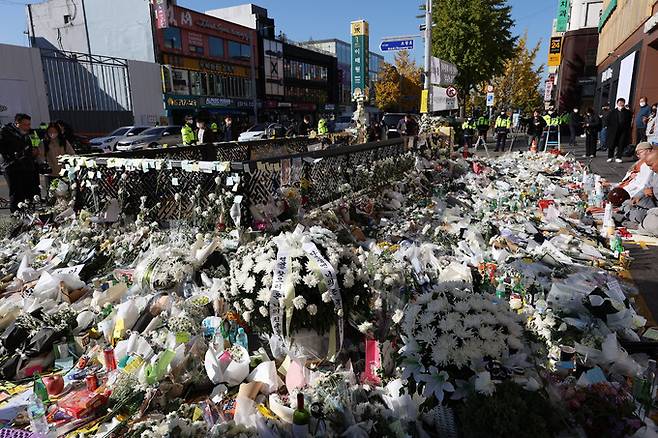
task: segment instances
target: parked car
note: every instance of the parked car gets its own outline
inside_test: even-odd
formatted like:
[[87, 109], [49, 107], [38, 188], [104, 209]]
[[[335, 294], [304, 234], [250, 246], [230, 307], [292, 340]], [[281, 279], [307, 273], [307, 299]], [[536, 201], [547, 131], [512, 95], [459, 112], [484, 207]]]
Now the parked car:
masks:
[[124, 126], [117, 129], [107, 135], [108, 136], [94, 138], [90, 140], [90, 145], [95, 148], [100, 149], [104, 152], [110, 152], [115, 150], [117, 143], [121, 140], [137, 135], [150, 128], [149, 126]]
[[273, 133], [278, 134], [286, 131], [282, 124], [275, 123], [261, 123], [253, 126], [246, 131], [241, 133], [238, 138], [238, 141], [241, 142], [264, 139], [268, 138], [268, 133]]
[[352, 117], [350, 116], [340, 116], [335, 120], [334, 129], [335, 132], [341, 132], [346, 130], [352, 126], [353, 122]]
[[404, 118], [405, 113], [387, 113], [383, 115], [382, 121], [383, 129], [386, 134], [388, 139], [397, 138], [401, 137], [397, 130], [397, 126], [400, 120]]
[[181, 130], [181, 126], [161, 126], [147, 129], [138, 135], [132, 136], [118, 141], [116, 148], [119, 151], [128, 151], [147, 148], [156, 148], [166, 144], [172, 146], [178, 145], [182, 143]]

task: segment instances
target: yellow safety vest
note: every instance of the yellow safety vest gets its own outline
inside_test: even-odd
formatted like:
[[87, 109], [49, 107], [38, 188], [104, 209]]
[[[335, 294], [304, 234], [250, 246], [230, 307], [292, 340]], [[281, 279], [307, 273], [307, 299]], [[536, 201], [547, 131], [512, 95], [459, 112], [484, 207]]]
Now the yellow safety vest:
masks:
[[217, 133], [219, 128], [216, 122], [213, 122], [210, 126], [211, 131], [215, 133]]
[[504, 128], [509, 129], [511, 125], [511, 120], [508, 118], [497, 117], [495, 124], [496, 129], [497, 128]]
[[182, 141], [184, 145], [190, 145], [194, 143], [197, 139], [196, 138], [196, 134], [192, 127], [187, 124], [185, 124], [181, 129], [181, 131]]
[[317, 130], [318, 135], [324, 135], [328, 134], [328, 130], [327, 121], [324, 119], [320, 119], [318, 122], [318, 132]]

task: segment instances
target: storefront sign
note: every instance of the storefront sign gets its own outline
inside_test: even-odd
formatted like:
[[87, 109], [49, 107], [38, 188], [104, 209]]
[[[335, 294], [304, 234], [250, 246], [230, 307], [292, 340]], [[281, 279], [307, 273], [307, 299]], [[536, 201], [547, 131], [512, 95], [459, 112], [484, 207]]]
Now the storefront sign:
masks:
[[265, 94], [272, 96], [284, 96], [283, 55], [283, 50], [282, 43], [274, 40], [263, 39], [265, 83]]
[[204, 106], [224, 107], [228, 107], [232, 106], [233, 103], [231, 99], [227, 98], [215, 97], [206, 97]]
[[182, 96], [168, 96], [166, 100], [166, 106], [169, 108], [198, 108], [198, 100], [196, 97]]
[[352, 95], [358, 90], [365, 94], [367, 93], [369, 74], [369, 44], [368, 23], [363, 20], [351, 22], [352, 47], [351, 67]]
[[556, 32], [566, 32], [568, 27], [570, 8], [570, 0], [558, 0], [558, 8], [557, 17]]
[[601, 78], [601, 82], [605, 82], [613, 78], [613, 71], [612, 67], [609, 67], [609, 68], [602, 72]]
[[553, 81], [546, 80], [545, 85], [545, 90], [544, 101], [549, 103], [552, 99], [553, 85]]
[[617, 0], [610, 0], [607, 7], [606, 8], [601, 14], [599, 23], [598, 28], [599, 34], [606, 23], [617, 6]]
[[191, 32], [189, 32], [188, 35], [188, 43], [191, 45], [199, 47], [204, 47], [204, 36], [200, 34]]
[[453, 84], [458, 73], [457, 67], [453, 64], [442, 60], [436, 57], [431, 57], [431, 67], [430, 74], [432, 84], [441, 85], [446, 85]]
[[327, 104], [324, 106], [324, 110], [329, 111], [334, 111], [335, 109], [335, 104]]
[[167, 28], [169, 23], [169, 0], [153, 0], [154, 11], [156, 19], [156, 29], [162, 29]]
[[552, 37], [550, 40], [549, 52], [548, 61], [548, 66], [559, 66], [561, 62], [561, 53], [562, 37]]
[[250, 37], [248, 33], [228, 26], [222, 21], [218, 19], [200, 18], [195, 23], [197, 27], [199, 27], [216, 31], [236, 36], [245, 41], [250, 41]]
[[644, 26], [644, 33], [650, 33], [654, 31], [657, 26], [658, 28], [658, 13], [657, 13], [648, 19]]
[[163, 58], [164, 64], [185, 68], [191, 70], [198, 70], [215, 73], [227, 76], [240, 77], [246, 78], [250, 76], [249, 68], [231, 64], [208, 61], [202, 59], [177, 56], [164, 53]]

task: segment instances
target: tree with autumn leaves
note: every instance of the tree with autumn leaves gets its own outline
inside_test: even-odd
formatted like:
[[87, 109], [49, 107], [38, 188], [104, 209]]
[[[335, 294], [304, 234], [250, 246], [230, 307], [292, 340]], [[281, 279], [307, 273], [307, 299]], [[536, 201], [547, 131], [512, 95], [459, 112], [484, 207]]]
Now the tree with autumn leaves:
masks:
[[460, 108], [464, 108], [468, 97], [474, 90], [481, 92], [478, 87], [504, 72], [505, 62], [514, 56], [514, 49], [517, 38], [511, 34], [514, 22], [511, 17], [511, 9], [506, 0], [433, 0], [432, 54], [456, 65], [459, 72], [455, 82], [459, 93]]
[[385, 63], [377, 81], [375, 87], [376, 104], [379, 109], [386, 112], [415, 112], [419, 111], [422, 86], [421, 77], [422, 71], [410, 57], [409, 52], [405, 50], [399, 52], [395, 55], [394, 64]]
[[519, 109], [525, 113], [530, 113], [541, 106], [543, 98], [539, 91], [544, 65], [535, 66], [536, 56], [540, 49], [540, 42], [533, 48], [527, 48], [527, 33], [519, 39], [515, 49], [515, 55], [505, 62], [503, 73], [494, 79], [493, 83], [497, 99], [496, 105], [511, 109]]

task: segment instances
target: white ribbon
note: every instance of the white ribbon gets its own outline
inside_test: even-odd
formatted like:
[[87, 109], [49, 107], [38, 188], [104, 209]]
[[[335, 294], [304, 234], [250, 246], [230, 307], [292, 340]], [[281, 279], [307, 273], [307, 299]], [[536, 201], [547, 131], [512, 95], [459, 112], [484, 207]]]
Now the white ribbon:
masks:
[[333, 267], [321, 254], [313, 242], [308, 241], [303, 244], [303, 249], [306, 253], [309, 259], [312, 259], [318, 266], [327, 286], [338, 315], [338, 323], [339, 337], [338, 352], [342, 347], [344, 331], [343, 320], [343, 306], [336, 273]]
[[269, 305], [269, 309], [271, 324], [274, 335], [283, 341], [283, 310], [281, 306], [281, 300], [283, 296], [282, 291], [285, 280], [290, 270], [290, 266], [288, 258], [289, 254], [289, 250], [287, 246], [280, 246], [277, 253], [276, 262], [274, 268], [270, 300]]

